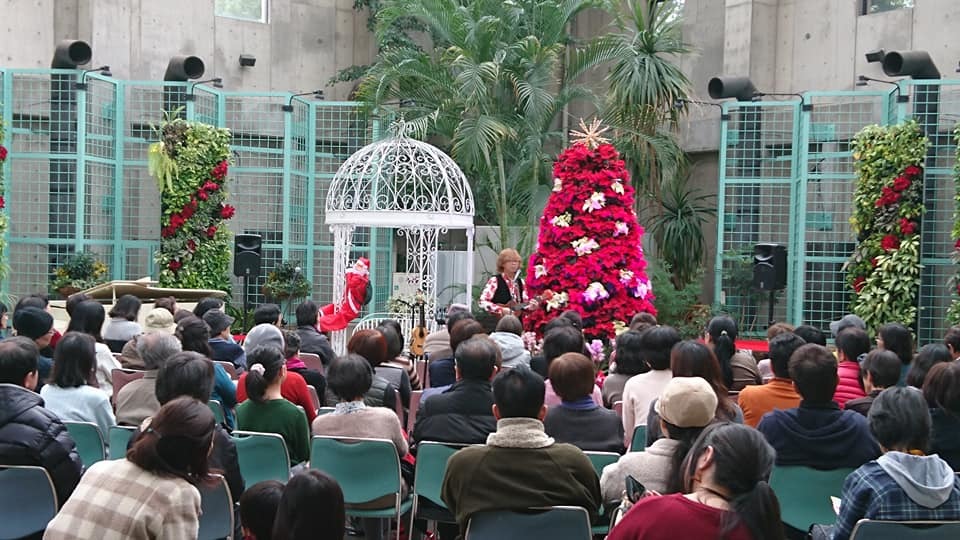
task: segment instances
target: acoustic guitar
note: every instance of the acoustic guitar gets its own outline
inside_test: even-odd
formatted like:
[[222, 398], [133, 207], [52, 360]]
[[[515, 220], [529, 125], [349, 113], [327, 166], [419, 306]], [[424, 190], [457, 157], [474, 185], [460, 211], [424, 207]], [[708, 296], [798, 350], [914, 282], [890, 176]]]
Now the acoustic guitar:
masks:
[[425, 319], [425, 303], [421, 298], [414, 304], [418, 312], [418, 325], [412, 330], [409, 348], [411, 354], [416, 357], [422, 357], [424, 354], [424, 347], [427, 335], [427, 331]]

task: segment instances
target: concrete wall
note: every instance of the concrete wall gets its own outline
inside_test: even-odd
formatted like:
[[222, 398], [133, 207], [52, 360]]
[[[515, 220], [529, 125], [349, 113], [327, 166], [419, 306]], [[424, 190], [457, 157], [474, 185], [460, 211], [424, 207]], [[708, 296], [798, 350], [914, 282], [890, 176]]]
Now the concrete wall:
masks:
[[[214, 16], [214, 0], [165, 0], [161, 2], [133, 0], [0, 0], [0, 66], [19, 68], [43, 68], [49, 66], [54, 46], [61, 39], [82, 39], [91, 44], [94, 56], [90, 66], [109, 64], [115, 77], [131, 80], [161, 80], [169, 58], [178, 54], [198, 55], [206, 64], [205, 78], [222, 77], [226, 88], [253, 91], [306, 91], [323, 88], [336, 71], [353, 65], [371, 63], [376, 52], [374, 40], [366, 27], [367, 13], [354, 11], [352, 0], [271, 0], [269, 24], [264, 24]], [[351, 85], [340, 84], [326, 90], [327, 99], [347, 99]], [[256, 67], [240, 68], [238, 60], [240, 53], [257, 57]]]

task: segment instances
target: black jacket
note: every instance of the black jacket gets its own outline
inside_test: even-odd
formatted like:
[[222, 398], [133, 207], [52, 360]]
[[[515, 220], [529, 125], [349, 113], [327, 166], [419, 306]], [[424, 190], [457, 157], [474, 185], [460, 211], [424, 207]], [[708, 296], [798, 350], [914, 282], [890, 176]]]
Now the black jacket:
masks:
[[42, 398], [37, 394], [20, 386], [9, 384], [0, 384], [0, 465], [30, 465], [41, 466], [48, 471], [55, 487], [60, 506], [66, 501], [78, 483], [82, 467], [75, 443], [58, 417], [44, 408]]
[[550, 407], [544, 420], [545, 432], [552, 437], [559, 443], [567, 443], [572, 444], [584, 451], [599, 451], [624, 453], [624, 429], [620, 418], [615, 411], [599, 407], [588, 410], [576, 410], [559, 405]]
[[300, 351], [307, 353], [317, 354], [320, 358], [324, 366], [328, 366], [335, 357], [332, 347], [327, 337], [312, 326], [298, 326], [297, 333], [301, 339]]
[[431, 441], [470, 444], [485, 444], [488, 435], [496, 431], [497, 423], [492, 413], [493, 397], [489, 381], [460, 380], [443, 393], [432, 396], [427, 400], [420, 404], [412, 436], [414, 443], [422, 441]]

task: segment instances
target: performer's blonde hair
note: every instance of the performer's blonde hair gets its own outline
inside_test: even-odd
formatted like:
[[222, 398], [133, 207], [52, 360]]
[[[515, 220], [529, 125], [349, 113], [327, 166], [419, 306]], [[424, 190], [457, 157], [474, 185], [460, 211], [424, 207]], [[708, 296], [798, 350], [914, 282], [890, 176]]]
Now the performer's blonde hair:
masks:
[[522, 263], [522, 259], [517, 251], [512, 248], [506, 248], [501, 251], [498, 256], [496, 266], [497, 273], [503, 273], [505, 264], [511, 260], [515, 260]]

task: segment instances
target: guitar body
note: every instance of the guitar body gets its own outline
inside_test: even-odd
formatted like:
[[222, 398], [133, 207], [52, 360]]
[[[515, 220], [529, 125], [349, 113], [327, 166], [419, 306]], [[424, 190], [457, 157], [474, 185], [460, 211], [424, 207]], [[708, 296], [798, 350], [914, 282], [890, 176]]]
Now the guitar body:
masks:
[[422, 357], [424, 354], [424, 347], [427, 335], [427, 331], [425, 321], [425, 313], [424, 304], [421, 300], [417, 305], [419, 317], [418, 325], [412, 330], [409, 348], [411, 354], [416, 357]]

